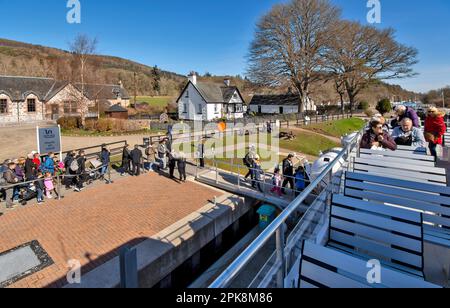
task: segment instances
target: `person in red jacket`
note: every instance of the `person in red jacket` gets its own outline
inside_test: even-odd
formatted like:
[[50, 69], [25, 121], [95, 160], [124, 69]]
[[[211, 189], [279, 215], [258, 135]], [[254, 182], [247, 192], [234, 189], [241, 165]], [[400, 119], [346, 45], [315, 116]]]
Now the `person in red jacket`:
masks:
[[429, 108], [425, 123], [425, 138], [428, 143], [429, 141], [429, 147], [431, 154], [435, 157], [437, 157], [437, 153], [436, 149], [437, 145], [443, 145], [443, 137], [447, 130], [444, 119], [445, 114], [439, 111], [436, 107], [431, 107], [433, 108]]
[[361, 142], [360, 147], [364, 149], [370, 149], [379, 148], [388, 149], [394, 151], [397, 149], [397, 145], [390, 135], [383, 128], [384, 126], [382, 121], [378, 120], [372, 120], [370, 123], [370, 129], [366, 131], [362, 138]]

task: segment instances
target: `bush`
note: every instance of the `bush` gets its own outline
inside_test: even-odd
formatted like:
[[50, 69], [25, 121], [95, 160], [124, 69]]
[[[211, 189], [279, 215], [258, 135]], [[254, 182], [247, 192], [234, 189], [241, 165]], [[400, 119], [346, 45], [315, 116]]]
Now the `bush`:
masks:
[[61, 129], [65, 130], [69, 130], [78, 129], [82, 128], [82, 124], [81, 117], [63, 117], [59, 119], [58, 118], [57, 124], [61, 126]]
[[370, 107], [368, 102], [364, 101], [360, 102], [358, 110], [359, 109], [365, 111], [367, 111], [369, 108]]
[[367, 117], [372, 118], [376, 113], [377, 112], [372, 109], [367, 108], [369, 109], [364, 110], [364, 114], [365, 113]]
[[392, 107], [391, 103], [389, 99], [381, 99], [377, 104], [376, 110], [382, 114], [383, 115], [392, 111]]

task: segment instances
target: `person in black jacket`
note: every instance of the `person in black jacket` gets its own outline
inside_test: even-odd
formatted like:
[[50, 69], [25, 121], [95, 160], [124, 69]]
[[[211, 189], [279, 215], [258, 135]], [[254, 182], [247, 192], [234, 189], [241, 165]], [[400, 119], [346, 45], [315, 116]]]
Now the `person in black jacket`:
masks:
[[169, 153], [168, 155], [169, 163], [168, 162], [169, 170], [169, 175], [171, 179], [174, 179], [174, 172], [177, 164], [177, 160], [174, 156], [173, 153]]
[[283, 176], [285, 177], [283, 182], [282, 189], [282, 193], [286, 195], [285, 187], [286, 189], [287, 184], [289, 184], [291, 189], [295, 189], [294, 172], [294, 165], [292, 159], [293, 161], [294, 156], [293, 154], [289, 154], [287, 158], [283, 160]]
[[76, 158], [78, 165], [78, 169], [76, 173], [78, 175], [75, 179], [76, 183], [76, 186], [75, 191], [79, 192], [83, 189], [83, 185], [86, 179], [86, 160], [85, 153], [84, 151], [80, 151], [78, 157]]
[[34, 157], [34, 155], [33, 154], [29, 154], [27, 157], [25, 164], [25, 175], [26, 181], [31, 181], [35, 179], [36, 175], [36, 167], [33, 161]]
[[141, 168], [142, 156], [143, 158], [142, 152], [139, 148], [139, 145], [135, 145], [135, 148], [132, 150], [130, 154], [132, 162], [133, 169], [132, 171], [132, 175], [136, 176], [140, 176]]
[[65, 171], [66, 177], [64, 178], [64, 182], [66, 189], [70, 189], [72, 185], [76, 182], [76, 178], [73, 176], [77, 174], [78, 170], [72, 170], [71, 168], [73, 167], [72, 164], [74, 162], [76, 154], [72, 151], [73, 152], [69, 152], [64, 160]]
[[186, 159], [184, 154], [182, 153], [180, 153], [180, 156], [177, 163], [178, 165], [178, 170], [180, 178], [180, 181], [185, 182], [186, 182], [187, 177], [186, 176]]
[[125, 174], [126, 173], [130, 174], [130, 166], [131, 154], [128, 143], [126, 144], [123, 150], [122, 159], [121, 175]]

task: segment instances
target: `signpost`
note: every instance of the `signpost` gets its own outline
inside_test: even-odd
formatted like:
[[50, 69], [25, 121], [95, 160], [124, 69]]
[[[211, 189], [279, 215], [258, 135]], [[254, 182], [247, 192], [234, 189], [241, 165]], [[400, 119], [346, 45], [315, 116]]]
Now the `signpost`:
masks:
[[56, 127], [52, 127], [44, 128], [36, 127], [37, 133], [37, 140], [38, 150], [40, 154], [47, 154], [51, 152], [60, 154], [60, 159], [62, 159], [62, 149], [61, 130], [59, 125]]

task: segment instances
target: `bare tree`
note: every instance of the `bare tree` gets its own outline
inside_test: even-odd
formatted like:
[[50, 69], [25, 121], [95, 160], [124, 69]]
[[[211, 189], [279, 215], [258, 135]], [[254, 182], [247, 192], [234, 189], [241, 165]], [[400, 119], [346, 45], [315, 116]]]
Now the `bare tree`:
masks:
[[410, 77], [416, 75], [413, 71], [412, 66], [417, 63], [417, 50], [411, 47], [405, 46], [395, 41], [394, 30], [390, 29], [380, 30], [372, 26], [364, 26], [357, 22], [345, 21], [341, 21], [338, 26], [338, 30], [334, 31], [335, 35], [328, 50], [325, 54], [327, 65], [327, 70], [337, 78], [341, 78], [345, 82], [345, 86], [350, 102], [350, 107], [353, 111], [357, 95], [365, 88], [369, 85], [380, 80]]
[[346, 91], [345, 82], [345, 78], [344, 80], [343, 75], [335, 75], [333, 79], [334, 83], [334, 87], [336, 91], [339, 96], [341, 105], [341, 110], [343, 115], [345, 112], [345, 105], [344, 98]]
[[334, 24], [340, 19], [340, 10], [327, 0], [294, 0], [289, 3], [274, 6], [271, 11], [260, 20], [257, 26], [255, 37], [250, 47], [248, 75], [252, 81], [267, 86], [278, 86], [286, 82], [290, 82], [300, 96], [299, 112], [303, 112], [309, 100], [310, 84], [321, 79], [324, 75], [316, 73], [322, 70], [323, 62], [323, 55], [333, 35], [332, 30], [335, 29]]
[[90, 39], [87, 35], [83, 34], [79, 34], [71, 44], [70, 42], [70, 50], [73, 56], [75, 61], [79, 64], [80, 80], [81, 87], [80, 92], [80, 96], [77, 103], [79, 104], [80, 113], [82, 125], [84, 126], [86, 121], [86, 114], [88, 113], [88, 109], [87, 102], [85, 98], [85, 80], [88, 61], [91, 56], [95, 53], [97, 46], [97, 39]]

